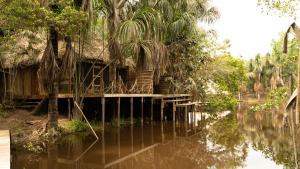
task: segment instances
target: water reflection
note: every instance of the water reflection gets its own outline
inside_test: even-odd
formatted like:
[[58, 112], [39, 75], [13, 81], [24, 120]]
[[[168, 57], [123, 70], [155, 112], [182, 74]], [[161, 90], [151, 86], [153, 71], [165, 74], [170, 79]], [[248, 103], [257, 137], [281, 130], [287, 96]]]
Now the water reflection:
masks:
[[[106, 127], [105, 132], [101, 133], [101, 137], [100, 141], [95, 142], [93, 135], [75, 135], [69, 136], [59, 141], [59, 144], [53, 145], [48, 151], [48, 153], [37, 156], [23, 152], [16, 152], [13, 159], [13, 168], [40, 169], [101, 169], [105, 168], [114, 169], [138, 169], [143, 168], [148, 169], [172, 169], [193, 168], [197, 169], [208, 168], [228, 169], [229, 168], [246, 168], [258, 162], [262, 166], [270, 166], [282, 168], [283, 165], [288, 168], [294, 168], [298, 166], [298, 153], [299, 141], [298, 131], [292, 122], [294, 116], [289, 116], [281, 111], [277, 110], [270, 112], [249, 112], [247, 104], [241, 104], [236, 113], [232, 113], [226, 114], [220, 119], [213, 121], [204, 120], [205, 114], [196, 113], [195, 117], [189, 116], [190, 122], [163, 122], [151, 123], [138, 126], [131, 126], [118, 129], [119, 128]], [[258, 159], [253, 162], [250, 159]]]

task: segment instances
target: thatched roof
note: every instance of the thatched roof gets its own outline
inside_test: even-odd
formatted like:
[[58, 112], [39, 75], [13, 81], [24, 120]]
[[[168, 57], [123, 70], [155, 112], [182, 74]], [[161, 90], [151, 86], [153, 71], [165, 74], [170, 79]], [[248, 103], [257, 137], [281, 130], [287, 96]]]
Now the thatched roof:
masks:
[[[26, 65], [24, 66], [36, 64], [40, 62], [45, 48], [46, 48], [46, 42], [47, 42], [45, 33], [40, 33], [24, 32], [15, 36], [15, 41], [11, 44], [6, 44], [3, 51], [0, 54], [0, 65], [4, 68], [8, 68], [20, 65]], [[108, 48], [103, 46], [103, 41], [99, 38], [94, 38], [91, 40], [86, 40], [84, 44], [84, 48], [82, 53], [80, 59], [98, 59], [108, 63], [109, 57]], [[66, 42], [62, 41], [59, 41], [59, 57], [63, 56], [65, 50]], [[76, 53], [79, 57], [78, 43], [74, 41], [73, 46], [75, 49]], [[108, 46], [106, 42], [104, 42], [104, 46]], [[103, 48], [105, 49], [103, 53]]]

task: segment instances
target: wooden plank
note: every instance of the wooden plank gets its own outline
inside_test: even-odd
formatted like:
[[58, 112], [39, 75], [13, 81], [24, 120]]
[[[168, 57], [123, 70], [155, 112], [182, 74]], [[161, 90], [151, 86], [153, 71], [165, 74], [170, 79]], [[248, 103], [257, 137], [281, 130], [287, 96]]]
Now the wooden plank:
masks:
[[[103, 97], [108, 98], [113, 98], [122, 97], [120, 98], [126, 97], [130, 98], [131, 97], [152, 97], [156, 99], [167, 98], [172, 99], [170, 98], [183, 97], [188, 97], [191, 95], [189, 94], [104, 94]], [[58, 96], [58, 98], [72, 98], [74, 97], [73, 93], [59, 93]], [[98, 98], [100, 97], [99, 94], [87, 94], [85, 95], [81, 95], [82, 98], [82, 96], [87, 97], [93, 97]]]
[[88, 125], [92, 131], [98, 141], [99, 137], [98, 136], [90, 124], [83, 112], [80, 107], [77, 103], [78, 102], [74, 101], [74, 104], [82, 115], [86, 121]]
[[188, 106], [195, 105], [206, 104], [209, 102], [190, 102], [188, 103], [178, 104], [175, 106], [180, 107]]
[[10, 137], [9, 130], [0, 130], [0, 168], [3, 169], [10, 169]]
[[190, 101], [192, 99], [178, 99], [174, 100], [165, 100], [165, 102], [179, 102]]

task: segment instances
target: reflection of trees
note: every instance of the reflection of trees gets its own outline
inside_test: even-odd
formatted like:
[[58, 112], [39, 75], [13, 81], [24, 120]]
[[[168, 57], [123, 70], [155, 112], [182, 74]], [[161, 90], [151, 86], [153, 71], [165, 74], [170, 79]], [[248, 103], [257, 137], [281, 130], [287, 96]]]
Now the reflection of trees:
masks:
[[[278, 110], [274, 110], [271, 112], [259, 112], [263, 114], [261, 119], [257, 119], [255, 113], [247, 112], [249, 113], [244, 113], [245, 117], [243, 123], [244, 127], [243, 128], [243, 132], [253, 146], [254, 149], [263, 152], [267, 158], [270, 158], [278, 164], [282, 164], [288, 168], [295, 168], [295, 158], [293, 140], [291, 128], [290, 119], [286, 120], [283, 112]], [[261, 125], [252, 125], [254, 124], [261, 123], [257, 121], [262, 121]], [[296, 135], [296, 140], [300, 139], [299, 135]], [[299, 147], [299, 143], [295, 143], [298, 145], [295, 147]]]
[[216, 168], [234, 168], [242, 165], [246, 158], [247, 154], [247, 150], [248, 146], [243, 135], [240, 131], [239, 126], [237, 122], [237, 120], [232, 113], [219, 120], [216, 122], [210, 127], [208, 137], [211, 142], [215, 145], [213, 149], [214, 153], [214, 154], [218, 160], [218, 161], [215, 165]]

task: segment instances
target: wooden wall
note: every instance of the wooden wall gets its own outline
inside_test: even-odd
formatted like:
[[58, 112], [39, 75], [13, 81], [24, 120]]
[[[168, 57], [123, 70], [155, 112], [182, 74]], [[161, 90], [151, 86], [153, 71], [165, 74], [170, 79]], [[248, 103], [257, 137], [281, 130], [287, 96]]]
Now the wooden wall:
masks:
[[[31, 66], [20, 68], [16, 68], [13, 75], [7, 77], [7, 85], [8, 89], [11, 89], [15, 98], [42, 98], [46, 93], [44, 90], [39, 87], [37, 72], [38, 71], [38, 67], [37, 65], [33, 65]], [[10, 84], [10, 81], [12, 81], [12, 84]]]

